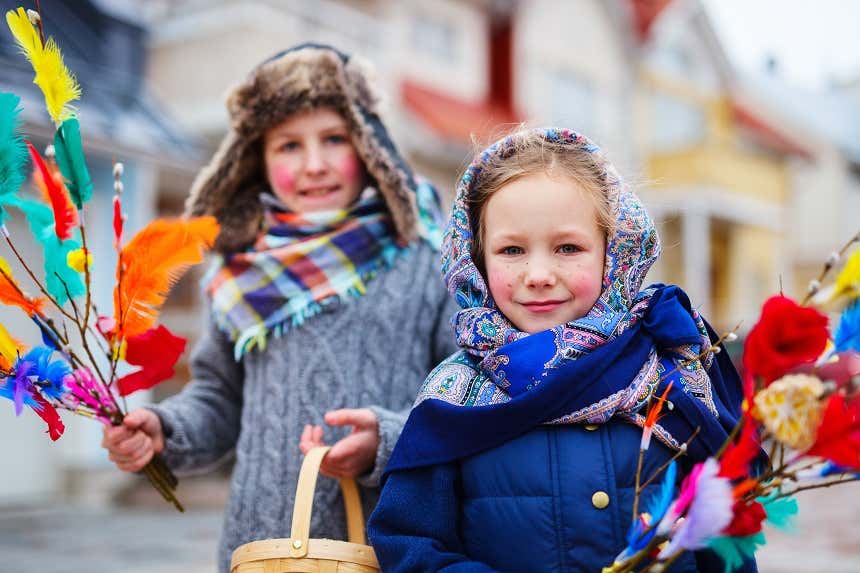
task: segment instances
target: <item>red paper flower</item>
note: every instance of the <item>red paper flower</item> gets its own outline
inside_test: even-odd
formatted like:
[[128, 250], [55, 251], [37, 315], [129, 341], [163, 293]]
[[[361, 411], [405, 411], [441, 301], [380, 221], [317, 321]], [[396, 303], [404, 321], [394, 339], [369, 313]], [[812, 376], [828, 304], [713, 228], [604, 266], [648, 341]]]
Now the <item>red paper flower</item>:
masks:
[[745, 369], [753, 375], [762, 377], [766, 385], [779, 378], [797, 366], [814, 361], [825, 349], [829, 335], [827, 328], [828, 318], [813, 308], [799, 306], [789, 298], [782, 296], [773, 296], [763, 304], [761, 318], [748, 335], [745, 345], [743, 362]]
[[727, 528], [723, 531], [724, 535], [731, 536], [742, 537], [752, 535], [761, 531], [763, 521], [767, 516], [762, 504], [756, 501], [746, 502], [742, 500], [737, 500], [733, 507], [733, 517], [731, 522]]

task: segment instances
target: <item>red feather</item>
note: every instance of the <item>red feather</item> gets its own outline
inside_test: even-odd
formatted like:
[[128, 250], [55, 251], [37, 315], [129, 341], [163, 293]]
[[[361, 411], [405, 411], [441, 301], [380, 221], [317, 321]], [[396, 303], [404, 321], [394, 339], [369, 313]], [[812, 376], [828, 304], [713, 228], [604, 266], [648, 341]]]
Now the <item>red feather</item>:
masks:
[[39, 407], [33, 407], [33, 409], [48, 425], [48, 433], [52, 441], [58, 440], [63, 434], [65, 427], [56, 409], [40, 395], [34, 392], [32, 395], [33, 399], [38, 403]]
[[745, 417], [743, 423], [743, 428], [739, 439], [728, 447], [724, 453], [720, 462], [720, 470], [718, 475], [730, 479], [735, 479], [749, 475], [749, 465], [753, 458], [757, 455], [760, 450], [759, 442], [757, 438], [755, 425], [749, 417]]
[[65, 240], [71, 237], [72, 230], [78, 223], [78, 213], [61, 179], [54, 174], [31, 143], [27, 141], [26, 143], [37, 170], [41, 183], [53, 210], [55, 223], [55, 230], [57, 237], [61, 240]]
[[816, 441], [805, 454], [825, 458], [840, 466], [860, 471], [860, 402], [856, 399], [852, 401], [847, 401], [842, 393], [837, 392], [830, 397], [825, 408], [820, 426], [819, 425]]
[[121, 208], [121, 201], [118, 195], [113, 198], [113, 225], [115, 237], [114, 247], [118, 250], [121, 242], [123, 229], [123, 218]]
[[125, 360], [130, 364], [143, 368], [118, 380], [118, 388], [121, 395], [126, 396], [138, 390], [147, 389], [173, 376], [174, 372], [174, 366], [184, 351], [186, 344], [186, 339], [173, 335], [163, 324], [138, 336], [128, 338]]

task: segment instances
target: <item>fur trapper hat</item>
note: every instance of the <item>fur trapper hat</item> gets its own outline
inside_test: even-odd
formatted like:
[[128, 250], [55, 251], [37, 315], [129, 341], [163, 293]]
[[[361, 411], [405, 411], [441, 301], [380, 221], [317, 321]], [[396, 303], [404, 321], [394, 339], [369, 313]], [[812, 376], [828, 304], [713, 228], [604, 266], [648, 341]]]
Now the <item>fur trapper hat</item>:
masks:
[[347, 55], [330, 46], [309, 43], [299, 45], [280, 53], [258, 65], [243, 82], [228, 93], [227, 105], [230, 117], [230, 129], [209, 164], [201, 170], [194, 182], [186, 206], [186, 216], [214, 215], [222, 227], [215, 247], [223, 253], [236, 252], [251, 245], [261, 228], [263, 209], [258, 195], [268, 188], [263, 161], [262, 137], [267, 129], [276, 125], [295, 113], [325, 106], [334, 108], [345, 118], [352, 134], [352, 141], [370, 176], [382, 195], [392, 216], [399, 240], [406, 244], [416, 236], [415, 178], [396, 148], [379, 116], [379, 100], [371, 67], [361, 59]]

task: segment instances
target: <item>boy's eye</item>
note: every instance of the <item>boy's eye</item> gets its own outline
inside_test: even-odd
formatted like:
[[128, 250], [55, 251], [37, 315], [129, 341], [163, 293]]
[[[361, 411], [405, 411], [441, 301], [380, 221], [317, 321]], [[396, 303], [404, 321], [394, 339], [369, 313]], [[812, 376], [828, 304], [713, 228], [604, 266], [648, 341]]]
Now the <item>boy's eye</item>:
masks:
[[340, 134], [334, 134], [326, 136], [325, 141], [326, 143], [335, 144], [342, 144], [348, 142], [347, 136]]
[[565, 244], [559, 247], [559, 252], [563, 254], [573, 254], [578, 252], [581, 250], [578, 246], [571, 244]]
[[518, 255], [524, 252], [521, 247], [513, 246], [507, 246], [500, 250], [501, 254], [508, 255]]

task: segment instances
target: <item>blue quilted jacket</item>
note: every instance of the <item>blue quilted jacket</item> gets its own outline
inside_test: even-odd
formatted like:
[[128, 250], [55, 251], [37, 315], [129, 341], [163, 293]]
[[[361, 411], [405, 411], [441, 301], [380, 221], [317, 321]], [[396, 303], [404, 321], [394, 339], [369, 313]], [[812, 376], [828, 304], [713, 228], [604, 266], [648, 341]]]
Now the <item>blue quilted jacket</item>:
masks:
[[[601, 572], [625, 546], [625, 536], [631, 520], [637, 456], [641, 430], [629, 424], [614, 421], [600, 426], [542, 426], [502, 445], [454, 463], [391, 472], [378, 505], [369, 522], [369, 535], [384, 572], [440, 571], [449, 572]], [[708, 551], [685, 554], [668, 570], [675, 573], [723, 571], [722, 563]], [[645, 480], [672, 455], [669, 449], [654, 441], [645, 456], [642, 475]], [[659, 483], [659, 479], [643, 493], [640, 504]], [[743, 571], [756, 571], [752, 562]]]

